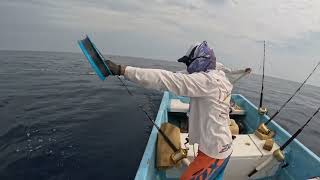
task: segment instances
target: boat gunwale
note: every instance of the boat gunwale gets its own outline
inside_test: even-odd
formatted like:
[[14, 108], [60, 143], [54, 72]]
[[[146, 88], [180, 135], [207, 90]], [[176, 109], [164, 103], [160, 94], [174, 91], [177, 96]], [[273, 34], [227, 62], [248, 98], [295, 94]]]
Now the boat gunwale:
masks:
[[[150, 159], [148, 158], [152, 157], [152, 153], [154, 148], [154, 142], [150, 142], [157, 138], [157, 129], [153, 126], [152, 130], [149, 137], [146, 147], [141, 160], [136, 174], [135, 179], [139, 180], [148, 178], [147, 177], [147, 173], [143, 173], [145, 169], [146, 172], [150, 167], [148, 167], [150, 163], [149, 164]], [[168, 91], [164, 91], [163, 95], [156, 118], [155, 123], [159, 126], [161, 125], [162, 119], [161, 119], [163, 115], [167, 109], [168, 104], [170, 99], [170, 96]]]

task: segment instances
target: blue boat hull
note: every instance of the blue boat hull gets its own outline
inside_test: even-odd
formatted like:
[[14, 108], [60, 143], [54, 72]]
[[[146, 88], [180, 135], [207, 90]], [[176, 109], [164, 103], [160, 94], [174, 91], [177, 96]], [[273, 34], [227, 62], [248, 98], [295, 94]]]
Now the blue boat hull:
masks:
[[[270, 179], [297, 180], [306, 179], [320, 175], [320, 158], [302, 144], [298, 140], [294, 140], [285, 150], [286, 160], [289, 166], [278, 170], [276, 174], [272, 177], [267, 177], [262, 179]], [[144, 153], [135, 177], [136, 180], [168, 179], [166, 176], [165, 171], [155, 169], [155, 162], [157, 134], [157, 129], [153, 127]], [[257, 112], [257, 107], [240, 94], [235, 94], [231, 96], [234, 102], [247, 111], [243, 121], [246, 127], [247, 134], [252, 134], [257, 127], [263, 122], [267, 121], [269, 117], [265, 115], [261, 117]], [[160, 126], [163, 123], [168, 121], [168, 113], [170, 110], [170, 99], [179, 99], [187, 103], [189, 99], [185, 97], [179, 97], [165, 91], [163, 96], [156, 119], [156, 124]], [[291, 135], [275, 122], [271, 122], [268, 127], [275, 131], [276, 135], [274, 139], [277, 144], [283, 144]]]

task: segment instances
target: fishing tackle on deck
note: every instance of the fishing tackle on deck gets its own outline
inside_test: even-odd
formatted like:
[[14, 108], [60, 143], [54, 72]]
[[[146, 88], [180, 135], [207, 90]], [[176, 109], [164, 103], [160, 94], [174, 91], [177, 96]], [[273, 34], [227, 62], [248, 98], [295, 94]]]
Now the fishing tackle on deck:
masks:
[[[83, 40], [79, 40], [78, 43], [85, 56], [101, 80], [105, 80], [107, 76], [112, 75], [113, 75], [110, 69], [106, 63], [105, 64], [105, 59], [89, 38], [87, 35]], [[187, 152], [186, 150], [181, 148], [177, 148], [169, 138], [159, 127], [155, 122], [143, 108], [139, 105], [138, 107], [146, 116], [152, 123], [155, 126], [166, 142], [174, 152], [171, 156], [172, 161], [175, 163], [179, 162], [181, 159], [186, 165], [190, 164], [187, 159], [185, 159], [187, 156]], [[128, 88], [124, 81], [118, 76], [116, 76], [118, 79], [126, 89], [128, 93], [130, 96], [134, 96], [133, 94]]]
[[285, 158], [284, 153], [283, 155], [283, 150], [299, 135], [312, 119], [318, 114], [320, 110], [320, 105], [318, 108], [311, 117], [307, 120], [305, 124], [292, 135], [281, 147], [273, 152], [273, 156], [271, 156], [265, 161], [258, 166], [250, 173], [249, 173], [248, 177], [250, 177], [265, 167], [271, 162], [275, 159], [279, 162], [283, 162]]
[[260, 139], [265, 139], [272, 138], [274, 136], [274, 132], [270, 130], [269, 129], [267, 126], [281, 111], [291, 100], [301, 89], [307, 81], [316, 70], [320, 64], [320, 61], [319, 61], [312, 71], [307, 77], [301, 84], [298, 88], [288, 100], [274, 113], [267, 122], [260, 124], [255, 133]]

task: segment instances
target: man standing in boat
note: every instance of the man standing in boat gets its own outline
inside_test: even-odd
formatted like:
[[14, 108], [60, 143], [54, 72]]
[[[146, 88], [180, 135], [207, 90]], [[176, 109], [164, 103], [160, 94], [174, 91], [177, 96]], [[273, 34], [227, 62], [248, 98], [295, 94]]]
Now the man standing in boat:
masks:
[[219, 68], [217, 68], [215, 55], [212, 49], [208, 45], [206, 41], [191, 47], [183, 57], [177, 60], [186, 64], [188, 74], [180, 73], [174, 73], [167, 70], [139, 68], [129, 66], [117, 65], [108, 59], [107, 64], [114, 75], [123, 75], [128, 80], [136, 83], [146, 88], [150, 88], [163, 91], [166, 90], [174, 93], [180, 96], [186, 96], [190, 97], [189, 130], [189, 144], [199, 143], [199, 148], [198, 155], [181, 176], [181, 179], [196, 179], [202, 177], [202, 179], [210, 178], [214, 178], [222, 172], [229, 160], [232, 150], [232, 136], [229, 127], [229, 115], [230, 97], [233, 86], [229, 81], [224, 72]]

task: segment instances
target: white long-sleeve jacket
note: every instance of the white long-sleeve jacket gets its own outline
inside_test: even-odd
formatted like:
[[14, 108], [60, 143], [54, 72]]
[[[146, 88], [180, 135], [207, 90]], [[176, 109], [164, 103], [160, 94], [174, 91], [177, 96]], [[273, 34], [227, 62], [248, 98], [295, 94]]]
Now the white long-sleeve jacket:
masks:
[[166, 90], [174, 93], [177, 95], [190, 97], [189, 131], [190, 144], [198, 143], [200, 151], [213, 158], [222, 159], [226, 158], [232, 153], [232, 138], [229, 126], [229, 101], [225, 99], [231, 92], [233, 86], [226, 77], [224, 72], [221, 70], [212, 70], [208, 72], [203, 72], [190, 74], [176, 73], [164, 70], [156, 69], [150, 69], [138, 68], [127, 66], [124, 73], [125, 78], [144, 87], [159, 90]]

